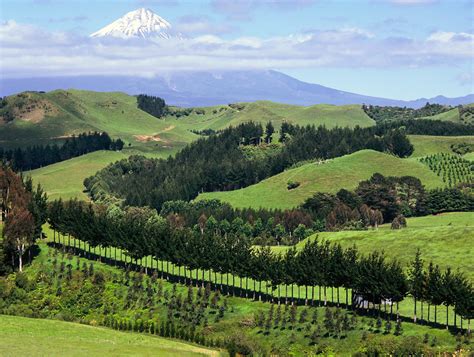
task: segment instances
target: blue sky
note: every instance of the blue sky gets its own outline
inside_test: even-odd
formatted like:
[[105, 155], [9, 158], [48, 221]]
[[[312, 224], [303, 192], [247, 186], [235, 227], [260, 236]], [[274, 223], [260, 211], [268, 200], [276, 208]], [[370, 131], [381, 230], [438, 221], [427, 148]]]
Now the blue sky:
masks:
[[[203, 69], [246, 68], [270, 68], [280, 70], [302, 80], [363, 94], [400, 99], [411, 99], [441, 94], [452, 97], [473, 93], [474, 23], [474, 6], [472, 1], [400, 0], [337, 1], [321, 0], [274, 0], [260, 1], [252, 0], [228, 1], [134, 0], [130, 1], [2, 0], [0, 6], [0, 17], [3, 24], [8, 23], [0, 32], [0, 49], [7, 57], [0, 65], [2, 75], [40, 75], [40, 71], [50, 70], [58, 75], [67, 74], [66, 67], [75, 68], [77, 73], [89, 73], [87, 68], [78, 63], [86, 58], [101, 63], [98, 44], [89, 44], [86, 39], [88, 35], [132, 10], [141, 7], [148, 7], [188, 35], [201, 38], [179, 53], [164, 45], [167, 50], [183, 58], [176, 62], [177, 69], [189, 69], [189, 64], [196, 60], [191, 50], [206, 48], [206, 54], [200, 54]], [[133, 70], [118, 53], [115, 62], [121, 61], [129, 69], [131, 75], [151, 75], [151, 63], [147, 74], [137, 68]], [[35, 57], [38, 52], [44, 54], [44, 67], [40, 58], [36, 73], [26, 59]], [[13, 35], [18, 36], [18, 48], [3, 38]], [[68, 56], [62, 59], [53, 48], [67, 48]], [[7, 59], [9, 54], [22, 57], [22, 62]], [[47, 51], [38, 49], [38, 43], [43, 43]], [[141, 70], [148, 63], [141, 57]], [[248, 46], [248, 51], [235, 48], [242, 45]], [[167, 59], [158, 61], [166, 69]], [[225, 64], [218, 62], [225, 52]]]

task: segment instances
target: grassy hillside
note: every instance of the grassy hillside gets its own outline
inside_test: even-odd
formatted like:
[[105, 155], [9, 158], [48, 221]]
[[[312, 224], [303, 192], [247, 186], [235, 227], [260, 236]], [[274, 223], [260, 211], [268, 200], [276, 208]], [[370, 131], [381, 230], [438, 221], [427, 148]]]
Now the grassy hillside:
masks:
[[219, 356], [220, 352], [173, 340], [136, 333], [127, 333], [99, 327], [95, 327], [68, 322], [0, 315], [0, 323], [2, 330], [0, 337], [1, 354], [6, 357], [23, 355], [38, 356], [112, 356], [153, 356], [173, 357], [178, 355], [190, 357], [199, 356]]
[[[46, 93], [23, 93], [7, 98], [8, 106], [15, 116], [13, 121], [0, 124], [0, 145], [10, 147], [24, 145], [43, 144], [75, 134], [90, 131], [106, 131], [114, 138], [119, 137], [144, 151], [152, 150], [167, 149], [174, 146], [182, 147], [186, 143], [192, 140], [197, 136], [188, 131], [176, 127], [172, 127], [137, 108], [135, 97], [120, 93], [108, 93], [74, 90], [58, 90]], [[152, 135], [153, 139], [146, 140]]]
[[[367, 254], [375, 250], [384, 251], [389, 257], [399, 259], [405, 266], [412, 260], [418, 247], [421, 251], [426, 262], [431, 260], [443, 268], [450, 266], [455, 269], [459, 268], [474, 282], [474, 267], [472, 263], [472, 257], [474, 253], [474, 212], [466, 212], [464, 213], [449, 213], [432, 216], [409, 218], [406, 229], [398, 230], [391, 230], [389, 224], [381, 226], [378, 230], [358, 231], [322, 232], [307, 238], [311, 240], [317, 237], [334, 242], [338, 242], [345, 247], [356, 245], [362, 253]], [[288, 247], [273, 247], [275, 251], [284, 252]], [[302, 247], [306, 240], [299, 243], [296, 247]]]
[[[23, 145], [42, 144], [87, 131], [106, 131], [113, 137], [119, 137], [144, 151], [166, 149], [170, 147], [180, 147], [198, 137], [189, 130], [200, 130], [209, 128], [217, 130], [251, 120], [265, 123], [271, 119], [278, 128], [283, 120], [304, 125], [308, 124], [325, 125], [329, 127], [340, 126], [370, 126], [375, 122], [367, 116], [359, 106], [355, 105], [346, 106], [318, 105], [308, 107], [287, 105], [263, 101], [252, 103], [240, 103], [236, 105], [225, 105], [192, 109], [190, 116], [169, 116], [163, 119], [158, 119], [137, 108], [136, 98], [119, 92], [96, 92], [70, 89], [72, 90], [58, 90], [46, 93], [30, 92], [21, 93], [7, 98], [7, 106], [0, 110], [0, 146], [13, 147]], [[14, 119], [7, 122], [7, 110]]]
[[31, 176], [35, 184], [39, 182], [47, 193], [50, 200], [61, 198], [64, 199], [76, 198], [81, 199], [87, 199], [87, 195], [83, 192], [84, 188], [83, 183], [84, 179], [94, 174], [99, 170], [111, 163], [126, 157], [123, 152], [105, 151], [99, 151], [57, 163], [25, 173]]
[[228, 105], [202, 108], [198, 108], [206, 113], [197, 115], [198, 111], [194, 111], [188, 116], [176, 120], [172, 115], [164, 119], [168, 122], [179, 122], [180, 125], [189, 129], [200, 130], [208, 128], [216, 130], [232, 125], [234, 126], [249, 121], [261, 122], [263, 124], [269, 121], [273, 122], [274, 126], [278, 129], [283, 121], [304, 125], [312, 124], [317, 125], [324, 125], [329, 128], [337, 126], [345, 127], [346, 126], [353, 127], [357, 125], [364, 127], [370, 126], [375, 124], [358, 105], [347, 105], [343, 106], [327, 105], [301, 106], [276, 103], [268, 101], [259, 101], [251, 103], [240, 103], [230, 106]]
[[[444, 186], [442, 180], [426, 166], [414, 160], [408, 159], [402, 159], [386, 154], [370, 150], [363, 150], [358, 152], [328, 161], [322, 164], [310, 163], [281, 173], [256, 184], [239, 190], [224, 192], [213, 192], [200, 194], [198, 199], [218, 199], [227, 202], [236, 207], [244, 207], [289, 208], [297, 206], [317, 192], [327, 192], [336, 193], [340, 188], [354, 189], [360, 181], [367, 179], [374, 173], [378, 172], [387, 176], [400, 176], [409, 175], [417, 177], [429, 188]], [[291, 190], [286, 189], [289, 180], [299, 182], [300, 186]]]
[[466, 154], [465, 153], [464, 158], [471, 161], [474, 161], [474, 152]]
[[460, 117], [458, 108], [454, 108], [445, 112], [431, 116], [422, 118], [420, 119], [425, 119], [438, 120], [445, 121], [460, 122]]
[[451, 144], [466, 143], [474, 144], [474, 136], [437, 136], [415, 135], [409, 135], [409, 140], [413, 145], [415, 150], [411, 157], [420, 157], [437, 153], [442, 152], [452, 153]]

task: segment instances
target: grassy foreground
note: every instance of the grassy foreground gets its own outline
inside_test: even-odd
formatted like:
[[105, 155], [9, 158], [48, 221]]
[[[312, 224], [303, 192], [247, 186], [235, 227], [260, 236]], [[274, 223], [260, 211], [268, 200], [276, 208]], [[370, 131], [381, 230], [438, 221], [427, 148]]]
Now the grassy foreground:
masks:
[[0, 338], [1, 353], [4, 357], [25, 355], [38, 356], [153, 356], [173, 357], [178, 355], [187, 357], [208, 356], [221, 356], [220, 352], [189, 344], [156, 336], [151, 336], [142, 334], [121, 332], [105, 328], [53, 320], [27, 318], [23, 317], [0, 315], [0, 324], [2, 331]]
[[[222, 192], [212, 192], [200, 194], [198, 199], [219, 199], [239, 208], [250, 207], [280, 208], [281, 209], [294, 207], [300, 204], [317, 192], [327, 192], [334, 193], [342, 188], [349, 189], [355, 189], [360, 181], [368, 179], [375, 173], [380, 173], [386, 176], [401, 176], [408, 175], [418, 177], [427, 188], [441, 187], [444, 185], [441, 179], [426, 166], [412, 159], [401, 159], [387, 154], [369, 150], [362, 150], [352, 154], [326, 161], [321, 164], [311, 163], [292, 169], [287, 170], [280, 174], [273, 176], [254, 185], [238, 190]], [[289, 180], [299, 182], [300, 186], [291, 190], [286, 189]]]
[[[409, 355], [418, 352], [453, 351], [458, 343], [455, 337], [446, 330], [403, 322], [401, 336], [394, 333], [394, 320], [388, 332], [384, 333], [386, 325], [383, 320], [358, 315], [343, 309], [320, 307], [284, 307], [237, 297], [227, 296], [214, 292], [202, 300], [203, 291], [133, 272], [126, 273], [122, 270], [83, 258], [76, 258], [40, 243], [40, 253], [21, 277], [12, 275], [3, 281], [7, 293], [4, 297], [3, 310], [9, 314], [78, 321], [94, 326], [105, 325], [122, 330], [148, 331], [144, 334], [120, 333], [100, 328], [43, 320], [27, 320], [15, 317], [0, 317], [2, 332], [0, 344], [7, 356], [28, 353], [43, 355], [85, 355], [147, 355], [170, 356], [218, 355], [217, 351], [196, 347], [171, 340], [156, 339], [150, 336], [151, 330], [143, 329], [143, 323], [154, 324], [154, 333], [158, 334], [158, 326], [167, 321], [172, 321], [178, 334], [188, 331], [190, 322], [197, 316], [202, 316], [196, 326], [196, 332], [204, 337], [207, 342], [236, 337], [241, 345], [263, 355], [279, 355], [310, 356], [319, 354], [328, 355], [350, 355], [357, 351], [363, 352], [376, 351], [382, 355], [395, 350], [400, 355]], [[200, 309], [199, 300], [210, 302], [204, 309]], [[465, 352], [470, 345], [467, 339], [462, 346]], [[327, 323], [329, 310], [333, 315], [331, 324]], [[264, 321], [259, 323], [259, 316], [263, 316]], [[71, 272], [71, 277], [67, 278], [68, 268]], [[76, 351], [70, 353], [72, 345]]]

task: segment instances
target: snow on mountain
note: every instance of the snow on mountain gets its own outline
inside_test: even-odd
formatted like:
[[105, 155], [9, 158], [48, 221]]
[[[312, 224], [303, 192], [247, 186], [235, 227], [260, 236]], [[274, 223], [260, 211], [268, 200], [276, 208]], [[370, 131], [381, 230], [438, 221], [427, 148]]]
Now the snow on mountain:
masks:
[[126, 39], [136, 38], [151, 39], [162, 39], [181, 38], [180, 34], [174, 32], [170, 23], [149, 9], [141, 8], [127, 13], [127, 14], [101, 29], [89, 36], [98, 38], [103, 37], [114, 37]]

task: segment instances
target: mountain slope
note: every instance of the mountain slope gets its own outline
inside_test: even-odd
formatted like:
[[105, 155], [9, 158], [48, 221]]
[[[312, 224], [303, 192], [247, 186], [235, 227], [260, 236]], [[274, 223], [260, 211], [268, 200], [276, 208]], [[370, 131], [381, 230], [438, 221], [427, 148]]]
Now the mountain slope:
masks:
[[[311, 163], [292, 169], [271, 177], [256, 184], [245, 188], [233, 191], [204, 193], [199, 195], [197, 199], [218, 199], [229, 203], [233, 206], [239, 208], [252, 207], [277, 208], [281, 209], [294, 207], [300, 204], [317, 192], [327, 192], [334, 193], [342, 188], [349, 189], [354, 189], [360, 181], [368, 179], [373, 174], [377, 172], [387, 176], [403, 176], [408, 175], [418, 177], [427, 188], [443, 187], [443, 181], [424, 165], [412, 159], [402, 159], [386, 154], [370, 150], [362, 150], [355, 153], [327, 161], [321, 164]], [[300, 186], [291, 190], [286, 189], [289, 180], [299, 182]]]
[[[326, 104], [363, 104], [401, 106], [420, 108], [428, 101], [434, 103], [438, 102], [436, 98], [420, 99], [413, 101], [402, 101], [361, 95], [330, 88], [316, 84], [306, 83], [279, 72], [271, 70], [265, 71], [253, 71], [201, 72], [191, 71], [176, 73], [164, 73], [153, 78], [147, 78], [120, 76], [100, 76], [52, 77], [15, 79], [7, 78], [0, 78], [0, 95], [4, 96], [28, 90], [48, 91], [58, 89], [72, 88], [97, 91], [119, 91], [131, 94], [145, 93], [162, 97], [170, 104], [189, 107], [198, 106], [207, 106], [239, 102], [250, 102], [260, 100], [268, 100], [281, 103], [303, 105]], [[439, 104], [466, 104], [474, 102], [474, 95], [469, 95], [464, 97], [442, 100]]]

